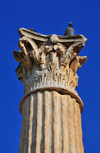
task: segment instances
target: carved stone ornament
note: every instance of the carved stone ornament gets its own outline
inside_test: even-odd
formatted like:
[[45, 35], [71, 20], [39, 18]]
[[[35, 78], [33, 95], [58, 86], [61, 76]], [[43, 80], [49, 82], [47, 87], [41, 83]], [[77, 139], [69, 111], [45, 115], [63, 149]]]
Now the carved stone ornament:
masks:
[[78, 85], [78, 78], [77, 71], [86, 61], [87, 57], [85, 56], [80, 57], [79, 55], [80, 51], [84, 46], [87, 39], [82, 35], [64, 36], [60, 36], [55, 34], [49, 35], [45, 35], [37, 33], [35, 31], [24, 29], [26, 28], [20, 28], [19, 30], [19, 34], [21, 38], [20, 37], [18, 46], [19, 44], [20, 51], [16, 51], [16, 49], [13, 53], [14, 57], [19, 64], [16, 70], [17, 75], [19, 80], [23, 83], [24, 87], [24, 94], [26, 95], [31, 92], [33, 91], [45, 89], [54, 89], [72, 92], [73, 94], [77, 95], [77, 93], [74, 88]]

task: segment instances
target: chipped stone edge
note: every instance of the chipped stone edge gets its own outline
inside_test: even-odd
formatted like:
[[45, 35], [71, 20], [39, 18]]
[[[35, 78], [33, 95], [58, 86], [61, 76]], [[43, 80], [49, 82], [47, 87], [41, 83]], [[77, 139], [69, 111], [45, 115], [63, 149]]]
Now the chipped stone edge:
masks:
[[70, 90], [69, 90], [63, 88], [49, 87], [44, 87], [46, 88], [41, 88], [35, 89], [31, 91], [22, 97], [21, 102], [20, 100], [19, 109], [21, 115], [22, 113], [22, 106], [24, 102], [25, 98], [26, 98], [33, 93], [36, 93], [38, 91], [43, 91], [48, 90], [49, 91], [53, 91], [53, 90], [58, 92], [62, 94], [68, 94], [72, 97], [76, 99], [76, 103], [77, 101], [80, 105], [80, 110], [82, 114], [83, 108], [83, 103], [80, 97], [79, 97], [77, 93], [76, 94], [74, 93]]

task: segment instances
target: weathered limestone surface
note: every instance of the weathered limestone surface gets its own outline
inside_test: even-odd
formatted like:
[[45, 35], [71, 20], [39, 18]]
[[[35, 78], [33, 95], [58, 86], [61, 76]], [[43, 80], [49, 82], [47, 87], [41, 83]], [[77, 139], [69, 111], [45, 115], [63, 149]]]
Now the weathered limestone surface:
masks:
[[86, 39], [83, 35], [63, 36], [59, 36], [55, 34], [51, 35], [43, 35], [36, 32], [32, 30], [28, 30], [22, 27], [19, 31], [20, 37], [19, 41], [19, 45], [20, 51], [14, 51], [14, 56], [17, 61], [19, 65], [16, 70], [17, 75], [19, 80], [23, 83], [24, 87], [24, 96], [20, 103], [20, 111], [22, 115], [22, 122], [21, 135], [20, 140], [19, 153], [82, 153], [84, 152], [82, 140], [81, 117], [81, 113], [83, 108], [83, 104], [75, 89], [78, 84], [78, 78], [77, 71], [86, 61], [86, 56], [79, 57], [80, 50], [84, 47]]
[[58, 153], [83, 153], [82, 135], [81, 122], [81, 113], [79, 105], [79, 103], [77, 103], [75, 98], [73, 98], [69, 95], [65, 94], [61, 94], [56, 91], [50, 91], [47, 90], [43, 91], [39, 91], [30, 95], [30, 96], [26, 98], [23, 104], [22, 111], [22, 124], [21, 137], [20, 142], [19, 153], [33, 153], [31, 152], [38, 153], [44, 153], [42, 152], [49, 153], [53, 153], [51, 152]]

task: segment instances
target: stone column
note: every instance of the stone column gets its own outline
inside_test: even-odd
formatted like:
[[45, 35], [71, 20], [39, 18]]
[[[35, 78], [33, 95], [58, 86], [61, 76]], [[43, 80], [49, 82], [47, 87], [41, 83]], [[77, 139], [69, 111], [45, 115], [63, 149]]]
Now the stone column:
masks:
[[75, 89], [77, 85], [78, 78], [77, 73], [77, 69], [81, 67], [86, 61], [86, 57], [80, 57], [79, 53], [85, 43], [86, 39], [83, 35], [63, 36], [58, 36], [54, 34], [52, 35], [43, 35], [27, 29], [22, 28], [18, 30], [21, 37], [19, 40], [19, 47], [22, 51], [14, 51], [14, 55], [15, 59], [20, 63], [16, 71], [18, 78], [24, 85], [24, 96], [20, 103], [20, 111], [22, 115], [22, 122], [21, 135], [20, 140], [19, 153], [82, 153], [84, 152], [82, 140], [81, 115], [83, 108], [83, 104]]

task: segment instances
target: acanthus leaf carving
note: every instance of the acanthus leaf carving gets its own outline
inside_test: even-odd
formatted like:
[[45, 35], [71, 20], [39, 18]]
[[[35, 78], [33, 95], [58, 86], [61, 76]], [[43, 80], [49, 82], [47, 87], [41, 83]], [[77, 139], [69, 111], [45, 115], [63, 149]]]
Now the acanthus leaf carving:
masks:
[[69, 87], [73, 89], [77, 86], [78, 82], [77, 70], [85, 63], [87, 58], [86, 56], [80, 57], [79, 54], [80, 51], [84, 46], [86, 39], [85, 37], [81, 35], [68, 37], [64, 36], [58, 36], [54, 34], [52, 35], [46, 36], [39, 34], [36, 35], [36, 31], [35, 33], [30, 31], [31, 35], [24, 30], [24, 35], [19, 40], [19, 47], [22, 51], [14, 51], [14, 56], [17, 62], [19, 62], [19, 65], [16, 71], [19, 79], [21, 80], [24, 85], [26, 91], [30, 90], [27, 88], [34, 88], [42, 86], [44, 87], [51, 86], [51, 84], [55, 83], [57, 87], [58, 86], [63, 86], [61, 87], [65, 88]]

